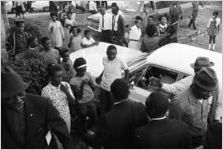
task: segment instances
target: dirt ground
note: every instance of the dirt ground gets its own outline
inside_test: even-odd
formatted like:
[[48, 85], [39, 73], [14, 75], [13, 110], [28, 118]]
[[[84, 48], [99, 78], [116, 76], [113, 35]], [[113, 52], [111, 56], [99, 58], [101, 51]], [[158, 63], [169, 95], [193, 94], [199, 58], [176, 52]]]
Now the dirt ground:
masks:
[[[222, 17], [222, 6], [206, 6], [208, 7], [201, 9], [200, 7], [198, 16], [196, 22], [198, 30], [190, 29], [187, 27], [188, 23], [190, 20], [190, 18], [184, 18], [179, 29], [178, 34], [179, 43], [182, 43], [199, 47], [206, 49], [208, 48], [208, 39], [209, 37], [207, 36], [206, 27], [208, 23], [209, 19], [214, 11], [219, 11], [220, 17], [221, 19]], [[26, 19], [26, 23], [27, 22], [36, 26], [37, 26], [42, 36], [49, 36], [48, 27], [49, 22], [51, 18], [50, 19], [49, 13], [34, 13], [32, 14], [27, 14], [25, 15]], [[87, 27], [87, 17], [92, 14], [86, 13], [82, 14], [77, 14], [77, 21], [79, 26], [82, 31], [83, 32]], [[216, 50], [214, 51], [221, 52], [222, 52], [222, 26], [221, 24], [220, 32], [216, 39]], [[11, 24], [13, 20], [15, 15], [13, 14], [9, 14], [11, 15], [8, 15]], [[198, 35], [191, 37], [188, 35], [195, 34], [196, 34], [197, 31]]]

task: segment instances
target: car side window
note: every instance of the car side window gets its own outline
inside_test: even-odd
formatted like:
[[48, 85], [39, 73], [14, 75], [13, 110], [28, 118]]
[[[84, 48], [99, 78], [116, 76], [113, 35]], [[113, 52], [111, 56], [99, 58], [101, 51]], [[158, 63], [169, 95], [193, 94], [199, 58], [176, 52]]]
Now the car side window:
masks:
[[138, 69], [130, 73], [129, 78], [130, 83], [133, 82], [135, 83], [133, 84], [137, 84], [142, 77], [144, 73], [145, 73], [147, 69], [147, 65], [142, 67], [141, 67]]
[[162, 83], [169, 83], [169, 84], [173, 83], [177, 80], [179, 73], [175, 72], [171, 70], [166, 69], [158, 66], [149, 66], [145, 72], [144, 73], [139, 80], [138, 84], [136, 85], [144, 89], [148, 90], [149, 84], [149, 78], [151, 77], [155, 77], [160, 79]]

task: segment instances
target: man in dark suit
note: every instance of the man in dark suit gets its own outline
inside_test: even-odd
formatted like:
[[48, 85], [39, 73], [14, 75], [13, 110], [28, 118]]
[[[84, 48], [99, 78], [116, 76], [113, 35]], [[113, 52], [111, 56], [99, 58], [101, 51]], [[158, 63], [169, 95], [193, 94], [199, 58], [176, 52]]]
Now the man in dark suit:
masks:
[[105, 115], [100, 122], [98, 126], [98, 130], [96, 133], [97, 144], [104, 148], [115, 149], [121, 149], [136, 148], [134, 143], [134, 132], [136, 128], [143, 125], [147, 123], [147, 116], [146, 114], [144, 105], [140, 103], [131, 101], [128, 99], [129, 91], [128, 86], [124, 80], [120, 79], [116, 79], [111, 85], [111, 91], [115, 101], [114, 105], [111, 111], [106, 114]]
[[[1, 115], [1, 148], [8, 149], [25, 149], [32, 149], [49, 148], [50, 140], [52, 136], [49, 136], [52, 134], [47, 134], [49, 130], [52, 131], [63, 145], [64, 148], [74, 148], [71, 137], [68, 132], [66, 125], [59, 115], [59, 113], [49, 101], [48, 99], [38, 96], [26, 94], [24, 90], [28, 88], [28, 84], [24, 82], [18, 74], [10, 68], [6, 66], [1, 72], [2, 89], [1, 94]], [[56, 148], [55, 146], [50, 148]]]
[[181, 121], [175, 120], [171, 120], [166, 118], [166, 114], [168, 110], [169, 105], [169, 101], [167, 97], [163, 93], [159, 92], [154, 92], [147, 98], [146, 103], [146, 110], [151, 120], [147, 125], [140, 127], [136, 129], [136, 141], [138, 147], [136, 148], [151, 149], [156, 149], [154, 148], [163, 149], [181, 149], [190, 148], [190, 141], [189, 130], [187, 125]]

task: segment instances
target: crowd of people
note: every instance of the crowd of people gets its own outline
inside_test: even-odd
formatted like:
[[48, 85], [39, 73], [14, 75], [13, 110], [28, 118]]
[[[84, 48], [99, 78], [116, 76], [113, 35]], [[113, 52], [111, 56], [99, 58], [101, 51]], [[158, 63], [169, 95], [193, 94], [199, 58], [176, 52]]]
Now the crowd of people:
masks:
[[[53, 12], [50, 15], [52, 19], [48, 27], [50, 37], [43, 37], [39, 39], [24, 30], [25, 26], [25, 20], [15, 20], [16, 29], [8, 38], [7, 50], [12, 61], [23, 59], [27, 52], [31, 52], [40, 56], [47, 63], [48, 82], [41, 90], [40, 96], [25, 92], [29, 87], [29, 83], [24, 82], [23, 78], [6, 63], [2, 64], [1, 72], [2, 88], [1, 96], [2, 100], [2, 131], [1, 148], [106, 148], [110, 149], [119, 148], [141, 148], [148, 149], [158, 148], [162, 149], [195, 148], [202, 146], [206, 148], [222, 148], [221, 101], [222, 97], [217, 76], [213, 68], [215, 64], [206, 57], [198, 57], [191, 66], [196, 74], [187, 77], [173, 84], [165, 84], [153, 76], [149, 79], [155, 90], [148, 96], [144, 104], [129, 99], [129, 70], [126, 62], [120, 58], [115, 44], [124, 46], [149, 53], [166, 44], [177, 41], [177, 35], [178, 21], [182, 18], [175, 2], [171, 9], [170, 13], [177, 11], [178, 16], [172, 15], [171, 25], [168, 24], [168, 17], [162, 16], [158, 25], [152, 16], [147, 16], [146, 27], [144, 23], [146, 17], [136, 16], [134, 26], [125, 26], [123, 17], [116, 3], [112, 3], [112, 15], [107, 13], [105, 8], [100, 9], [99, 29], [101, 33], [101, 41], [111, 43], [107, 48], [106, 55], [103, 59], [103, 72], [95, 79], [87, 69], [87, 63], [84, 57], [76, 58], [73, 63], [70, 58], [70, 53], [91, 46], [98, 45], [98, 41], [94, 40], [89, 29], [85, 31], [82, 39], [81, 31], [76, 24], [74, 12], [69, 12], [63, 26], [57, 19], [57, 13]], [[214, 12], [215, 18], [211, 19], [209, 25], [211, 41], [215, 41], [215, 29], [220, 22], [216, 20], [218, 13]], [[193, 18], [190, 24], [194, 24], [195, 18]], [[85, 143], [83, 147], [79, 147], [80, 143]]]

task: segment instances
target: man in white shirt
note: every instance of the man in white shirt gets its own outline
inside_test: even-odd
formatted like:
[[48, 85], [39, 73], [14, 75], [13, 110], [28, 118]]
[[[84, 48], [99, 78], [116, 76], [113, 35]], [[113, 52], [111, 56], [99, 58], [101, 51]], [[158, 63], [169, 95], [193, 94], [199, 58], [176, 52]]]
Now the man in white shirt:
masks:
[[112, 35], [111, 31], [112, 29], [112, 14], [108, 13], [106, 13], [106, 8], [104, 7], [100, 10], [101, 16], [100, 14], [99, 25], [99, 30], [101, 33], [101, 39], [104, 43], [105, 42], [111, 43]]
[[102, 105], [102, 114], [106, 112], [110, 111], [113, 105], [113, 98], [111, 94], [111, 90], [110, 87], [114, 80], [117, 79], [122, 78], [122, 72], [124, 69], [125, 73], [125, 77], [124, 77], [127, 83], [128, 83], [128, 79], [129, 73], [127, 64], [121, 59], [117, 57], [116, 58], [117, 53], [117, 49], [114, 45], [110, 45], [107, 49], [107, 57], [104, 57], [103, 59], [103, 63], [104, 69], [100, 76], [97, 79], [96, 77], [96, 82], [101, 85], [100, 100], [100, 101]]
[[143, 21], [142, 18], [140, 16], [136, 16], [135, 21], [135, 25], [131, 27], [131, 29], [129, 35], [129, 42], [128, 47], [133, 49], [140, 50], [141, 43], [140, 39], [141, 41], [142, 30], [141, 32], [142, 22]]
[[93, 14], [97, 13], [98, 12], [97, 7], [94, 1], [89, 1], [89, 12]]

